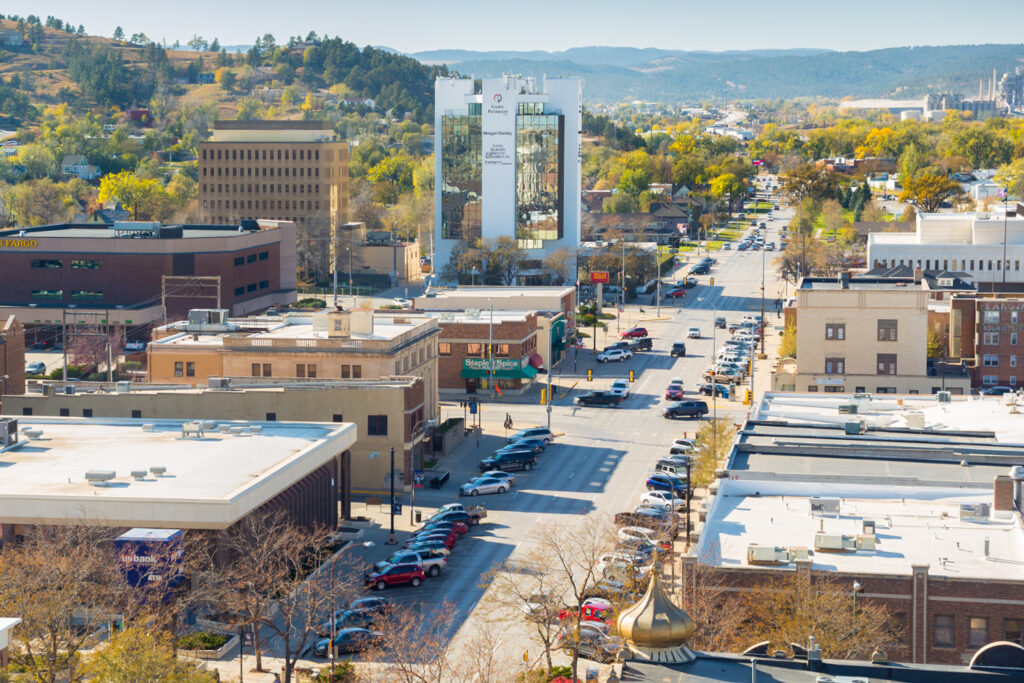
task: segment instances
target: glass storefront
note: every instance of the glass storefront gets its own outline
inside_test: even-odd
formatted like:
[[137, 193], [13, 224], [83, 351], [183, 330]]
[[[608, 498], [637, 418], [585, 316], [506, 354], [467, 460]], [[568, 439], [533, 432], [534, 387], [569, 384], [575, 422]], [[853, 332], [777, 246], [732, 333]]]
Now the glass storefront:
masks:
[[560, 239], [563, 235], [563, 176], [561, 167], [564, 118], [561, 114], [544, 113], [543, 103], [520, 103], [516, 119], [516, 236], [522, 249], [540, 249], [545, 241]]
[[440, 236], [444, 239], [456, 239], [471, 240], [481, 236], [482, 205], [481, 186], [481, 121], [480, 104], [470, 105], [469, 114], [446, 114], [442, 116], [441, 207], [442, 224]]

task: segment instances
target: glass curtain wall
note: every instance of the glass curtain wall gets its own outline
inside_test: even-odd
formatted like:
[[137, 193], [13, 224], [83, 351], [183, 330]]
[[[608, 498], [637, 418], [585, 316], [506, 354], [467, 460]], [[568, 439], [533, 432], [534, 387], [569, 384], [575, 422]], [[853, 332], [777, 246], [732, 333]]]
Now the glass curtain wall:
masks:
[[519, 103], [516, 121], [517, 148], [516, 179], [516, 236], [522, 249], [541, 249], [546, 241], [557, 240], [563, 236], [563, 175], [561, 166], [564, 119], [562, 115], [544, 112], [543, 103]]
[[441, 238], [471, 240], [481, 237], [482, 204], [481, 167], [482, 148], [480, 104], [471, 104], [467, 114], [446, 114], [442, 116], [442, 136], [441, 185], [442, 215]]

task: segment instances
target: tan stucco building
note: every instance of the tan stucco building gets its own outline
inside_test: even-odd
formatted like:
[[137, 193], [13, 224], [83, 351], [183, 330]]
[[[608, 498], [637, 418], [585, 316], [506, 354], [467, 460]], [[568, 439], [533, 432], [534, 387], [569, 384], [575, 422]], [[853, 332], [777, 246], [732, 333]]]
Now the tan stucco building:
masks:
[[859, 277], [854, 279], [844, 274], [837, 278], [803, 278], [795, 292], [795, 310], [787, 311], [787, 322], [796, 322], [796, 358], [780, 360], [773, 377], [773, 390], [802, 392], [931, 394], [943, 389], [956, 393], [970, 393], [970, 380], [965, 371], [949, 372], [930, 363], [927, 355], [929, 306], [932, 295], [925, 282], [890, 278]]
[[155, 329], [148, 349], [147, 381], [155, 383], [206, 385], [210, 377], [241, 377], [285, 379], [377, 379], [398, 376], [418, 377], [423, 383], [423, 409], [418, 422], [437, 417], [437, 341], [439, 329], [436, 319], [407, 312], [385, 313], [366, 310], [348, 311], [329, 310], [311, 314], [225, 319], [212, 312], [215, 322], [204, 322], [198, 311], [193, 319]]

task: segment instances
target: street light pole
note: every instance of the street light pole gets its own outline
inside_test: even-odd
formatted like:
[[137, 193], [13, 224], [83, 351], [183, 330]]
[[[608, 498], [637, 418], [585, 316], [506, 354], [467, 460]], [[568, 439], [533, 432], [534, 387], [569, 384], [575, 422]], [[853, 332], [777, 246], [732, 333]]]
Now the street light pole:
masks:
[[762, 359], [766, 357], [765, 345], [765, 257], [765, 251], [762, 246], [762, 273], [761, 296], [761, 319], [760, 323], [761, 333], [761, 357]]
[[493, 399], [495, 392], [494, 358], [493, 349], [493, 302], [491, 298], [488, 298], [490, 311], [489, 318], [489, 342], [488, 346], [490, 394]]
[[550, 432], [551, 427], [552, 401], [552, 383], [553, 361], [553, 334], [554, 328], [553, 323], [549, 326], [549, 349], [547, 375], [547, 392], [546, 397], [547, 403], [546, 407], [547, 417], [547, 428]]
[[395, 476], [394, 468], [395, 450], [393, 445], [390, 450], [390, 523], [389, 544], [395, 544], [395, 524], [394, 520], [395, 516]]
[[331, 623], [330, 636], [330, 666], [329, 679], [330, 683], [334, 683], [334, 679], [336, 650], [334, 641], [336, 637], [337, 608], [335, 590], [335, 565], [338, 559], [347, 551], [359, 545], [365, 548], [369, 548], [375, 545], [373, 541], [367, 541], [361, 544], [353, 544], [345, 547], [335, 554], [330, 566], [329, 588], [332, 602], [332, 606], [330, 619]]
[[353, 294], [353, 265], [352, 258], [351, 247], [347, 247], [346, 249], [348, 253], [349, 261], [349, 284], [349, 295], [352, 296]]

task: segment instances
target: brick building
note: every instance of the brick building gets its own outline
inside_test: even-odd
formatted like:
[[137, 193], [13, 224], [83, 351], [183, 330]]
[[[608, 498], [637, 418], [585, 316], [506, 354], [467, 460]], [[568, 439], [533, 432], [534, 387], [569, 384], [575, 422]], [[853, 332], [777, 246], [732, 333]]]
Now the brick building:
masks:
[[973, 295], [958, 295], [951, 301], [949, 316], [949, 354], [951, 358], [964, 360], [972, 379], [972, 386], [979, 388], [1003, 386], [1015, 389], [1024, 386], [1024, 317], [1024, 297], [1010, 295], [977, 293]]
[[855, 599], [883, 603], [903, 635], [891, 643], [881, 643], [891, 659], [918, 663], [963, 664], [988, 642], [1007, 640], [1024, 645], [1024, 573], [1024, 523], [1021, 513], [1024, 457], [1018, 447], [1016, 416], [996, 399], [940, 403], [932, 397], [827, 397], [810, 394], [766, 394], [734, 445], [724, 476], [711, 487], [711, 502], [702, 513], [695, 552], [683, 559], [683, 590], [693, 590], [696, 564], [715, 565], [732, 591], [744, 591], [781, 572], [809, 572], [813, 580], [831, 582], [849, 594], [852, 610]]
[[0, 321], [0, 394], [20, 394], [25, 392], [25, 337], [23, 327], [14, 315], [9, 315], [6, 320]]
[[438, 386], [441, 391], [464, 393], [474, 393], [478, 390], [490, 391], [492, 383], [491, 372], [492, 367], [494, 382], [504, 392], [523, 393], [544, 364], [537, 347], [537, 313], [508, 311], [472, 311], [428, 314], [437, 318], [440, 331], [438, 345]]

